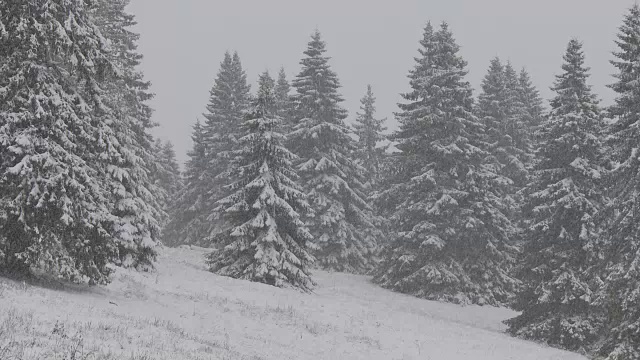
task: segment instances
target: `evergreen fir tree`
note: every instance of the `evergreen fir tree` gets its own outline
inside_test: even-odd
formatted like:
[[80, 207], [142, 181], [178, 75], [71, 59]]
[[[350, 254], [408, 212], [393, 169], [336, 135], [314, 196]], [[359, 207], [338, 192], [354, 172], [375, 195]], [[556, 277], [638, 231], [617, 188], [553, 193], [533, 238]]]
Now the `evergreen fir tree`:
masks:
[[544, 108], [542, 99], [541, 98], [539, 92], [533, 84], [529, 74], [524, 67], [522, 68], [518, 80], [519, 83], [518, 90], [519, 101], [523, 104], [526, 117], [523, 121], [532, 129], [537, 129], [543, 119]]
[[205, 131], [201, 124], [198, 120], [193, 128], [192, 137], [193, 147], [188, 153], [189, 158], [185, 165], [183, 180], [183, 186], [178, 190], [173, 204], [169, 210], [169, 221], [163, 232], [163, 244], [170, 246], [174, 246], [186, 244], [203, 246], [207, 245], [202, 241], [208, 237], [206, 218], [210, 209], [206, 190], [210, 185], [210, 179], [208, 175], [208, 161], [207, 157]]
[[294, 107], [291, 94], [291, 87], [286, 77], [285, 68], [281, 68], [279, 72], [277, 81], [275, 86], [276, 110], [278, 115], [283, 119], [283, 123], [280, 125], [284, 134], [287, 134], [293, 125]]
[[355, 141], [351, 138], [349, 129], [344, 122], [348, 113], [339, 105], [344, 101], [339, 92], [340, 84], [337, 75], [331, 70], [326, 55], [325, 43], [321, 38], [320, 33], [316, 30], [301, 61], [302, 69], [292, 83], [297, 93], [294, 95], [296, 119], [289, 143], [292, 150], [299, 158], [298, 170], [304, 189], [307, 193], [316, 216], [309, 220], [309, 227], [319, 248], [316, 258], [321, 266], [327, 269], [360, 273], [370, 270], [373, 265], [372, 258], [377, 248], [377, 239], [369, 234], [376, 229], [373, 219], [373, 214], [363, 191], [362, 177], [363, 171], [352, 156], [355, 149]]
[[608, 247], [605, 258], [602, 275], [604, 282], [597, 300], [607, 311], [608, 328], [598, 352], [608, 360], [627, 360], [640, 358], [640, 296], [637, 289], [640, 285], [638, 274], [640, 270], [640, 179], [640, 159], [638, 155], [638, 146], [640, 138], [640, 85], [637, 81], [640, 76], [640, 7], [636, 4], [629, 10], [619, 31], [617, 43], [618, 51], [614, 53], [615, 59], [612, 63], [618, 71], [615, 75], [616, 81], [611, 87], [617, 94], [615, 103], [609, 110], [609, 116], [616, 120], [609, 130], [609, 146], [610, 156], [616, 165], [606, 179], [612, 200], [607, 210], [607, 234], [605, 238]]
[[509, 245], [508, 236], [512, 227], [508, 219], [499, 209], [500, 197], [490, 191], [490, 185], [497, 177], [493, 170], [496, 164], [486, 163], [487, 155], [482, 122], [472, 114], [473, 103], [471, 85], [464, 80], [466, 63], [458, 54], [459, 48], [445, 23], [436, 33], [429, 23], [425, 29], [416, 65], [409, 75], [412, 92], [402, 95], [407, 102], [399, 104], [401, 112], [396, 115], [401, 127], [393, 136], [400, 152], [391, 159], [395, 165], [385, 186], [389, 188], [380, 197], [381, 205], [393, 222], [394, 244], [386, 251], [384, 261], [373, 280], [387, 288], [425, 298], [450, 302], [501, 305], [509, 302], [519, 283], [507, 274], [514, 259], [515, 249]]
[[152, 111], [147, 103], [153, 96], [149, 91], [150, 83], [145, 81], [142, 73], [137, 69], [143, 57], [137, 51], [137, 43], [139, 36], [130, 30], [136, 24], [134, 16], [126, 12], [125, 7], [129, 4], [129, 0], [98, 0], [92, 15], [93, 19], [103, 35], [109, 43], [109, 57], [118, 75], [106, 78], [103, 85], [104, 103], [109, 109], [102, 117], [100, 140], [104, 145], [104, 151], [96, 165], [111, 195], [112, 213], [120, 220], [116, 226], [119, 254], [122, 265], [145, 269], [151, 267], [155, 254], [154, 248], [159, 240], [160, 221], [167, 216], [163, 208], [163, 191], [155, 186], [152, 174], [156, 169], [159, 160], [154, 152], [153, 141], [150, 130], [154, 125], [151, 120]]
[[517, 209], [516, 193], [527, 183], [527, 173], [525, 163], [529, 148], [528, 144], [523, 137], [525, 130], [520, 124], [521, 114], [523, 110], [517, 95], [519, 84], [517, 75], [510, 64], [503, 65], [497, 57], [491, 61], [489, 70], [482, 83], [482, 92], [479, 97], [477, 109], [477, 114], [483, 121], [486, 128], [486, 135], [491, 155], [500, 166], [497, 172], [501, 175], [506, 208], [513, 212]]
[[532, 152], [529, 131], [527, 111], [525, 104], [521, 101], [520, 94], [520, 81], [517, 73], [509, 62], [505, 66], [504, 70], [506, 90], [507, 94], [506, 99], [508, 116], [504, 129], [508, 142], [505, 146], [506, 150], [510, 153], [510, 160], [505, 166], [503, 173], [514, 181], [514, 185], [516, 192], [520, 190], [527, 185], [528, 176], [527, 165], [531, 160]]
[[204, 125], [206, 154], [208, 163], [207, 180], [203, 179], [202, 184], [206, 187], [200, 192], [209, 196], [204, 205], [208, 212], [206, 221], [202, 221], [206, 228], [201, 231], [209, 238], [201, 240], [207, 242], [214, 241], [215, 234], [226, 231], [227, 227], [219, 221], [220, 214], [216, 210], [215, 203], [228, 195], [226, 187], [231, 181], [227, 176], [232, 154], [236, 148], [240, 135], [240, 127], [249, 104], [250, 96], [250, 87], [247, 83], [246, 76], [237, 53], [232, 55], [227, 52], [222, 63], [213, 87], [210, 92], [210, 98], [207, 111], [204, 115], [206, 121]]
[[[523, 125], [524, 114], [524, 106], [519, 100], [519, 78], [510, 63], [503, 65], [500, 59], [496, 58], [491, 61], [489, 70], [482, 83], [482, 89], [476, 109], [477, 116], [482, 120], [486, 130], [486, 140], [489, 145], [489, 157], [488, 162], [497, 165], [493, 170], [500, 176], [492, 182], [494, 187], [493, 191], [503, 197], [501, 207], [513, 224], [518, 225], [522, 220], [520, 209], [522, 202], [521, 190], [526, 186], [528, 179], [527, 165], [530, 160], [531, 152], [530, 146], [526, 133], [527, 127]], [[515, 232], [509, 235], [510, 239], [519, 239], [520, 227], [516, 226]]]
[[[498, 165], [492, 170], [498, 174], [502, 174], [504, 166], [511, 161], [512, 155], [505, 149], [505, 145], [509, 144], [505, 130], [511, 115], [509, 92], [507, 85], [507, 80], [504, 66], [498, 57], [491, 60], [489, 69], [482, 82], [482, 91], [478, 98], [476, 109], [477, 116], [483, 123], [485, 127], [485, 136], [489, 146], [487, 149], [491, 157], [490, 161]], [[507, 209], [511, 209], [515, 207], [515, 202], [513, 198], [513, 180], [508, 176], [502, 175], [498, 183], [498, 189], [505, 197], [504, 203]]]
[[358, 159], [366, 171], [365, 176], [369, 184], [368, 187], [370, 189], [378, 183], [381, 175], [381, 168], [385, 155], [386, 148], [378, 146], [380, 142], [386, 140], [386, 136], [382, 133], [387, 129], [383, 125], [386, 119], [376, 119], [375, 116], [376, 109], [375, 104], [376, 99], [374, 96], [371, 85], [367, 85], [367, 94], [361, 99], [361, 113], [358, 113], [354, 123], [355, 132], [358, 137], [357, 151]]
[[111, 271], [109, 267], [118, 252], [115, 236], [119, 219], [114, 217], [110, 204], [111, 194], [106, 192], [105, 180], [95, 166], [105, 149], [101, 140], [102, 120], [109, 117], [100, 81], [113, 73], [114, 66], [110, 61], [103, 38], [91, 18], [85, 1], [54, 0], [45, 2], [36, 0], [5, 0], [0, 11], [0, 56], [3, 60], [0, 69], [0, 203], [3, 207], [0, 218], [0, 270], [12, 272], [28, 273], [37, 268], [70, 280], [105, 284]]
[[551, 102], [551, 113], [541, 127], [542, 146], [537, 153], [539, 162], [535, 168], [534, 178], [527, 190], [527, 206], [533, 216], [532, 225], [526, 230], [524, 255], [519, 276], [525, 283], [525, 289], [519, 294], [516, 309], [524, 313], [508, 321], [511, 333], [521, 337], [543, 341], [549, 344], [575, 350], [585, 347], [597, 340], [602, 327], [601, 313], [593, 304], [593, 266], [601, 254], [596, 240], [598, 233], [595, 218], [603, 199], [601, 191], [599, 160], [601, 156], [600, 132], [601, 119], [598, 101], [587, 83], [589, 69], [584, 66], [584, 56], [581, 42], [572, 39], [569, 43], [564, 59], [563, 73], [557, 77], [552, 90], [557, 94]]
[[212, 271], [224, 275], [278, 286], [291, 285], [308, 291], [313, 285], [308, 269], [313, 260], [306, 246], [312, 241], [312, 236], [300, 218], [311, 210], [304, 193], [295, 181], [297, 177], [292, 164], [295, 156], [284, 147], [285, 137], [278, 129], [282, 119], [277, 115], [277, 106], [274, 81], [267, 72], [260, 76], [258, 95], [252, 111], [243, 125], [244, 136], [239, 139], [241, 149], [234, 151], [235, 158], [229, 171], [229, 177], [239, 180], [231, 186], [235, 191], [228, 197], [218, 202], [225, 210], [225, 216], [233, 227], [224, 242], [226, 246], [209, 254], [208, 261]]
[[529, 155], [527, 158], [526, 168], [530, 171], [536, 164], [534, 153], [539, 146], [540, 142], [536, 135], [543, 120], [544, 107], [539, 92], [533, 84], [527, 71], [523, 68], [519, 74], [517, 95], [520, 103], [523, 106], [520, 120], [524, 127], [528, 138], [529, 148]]

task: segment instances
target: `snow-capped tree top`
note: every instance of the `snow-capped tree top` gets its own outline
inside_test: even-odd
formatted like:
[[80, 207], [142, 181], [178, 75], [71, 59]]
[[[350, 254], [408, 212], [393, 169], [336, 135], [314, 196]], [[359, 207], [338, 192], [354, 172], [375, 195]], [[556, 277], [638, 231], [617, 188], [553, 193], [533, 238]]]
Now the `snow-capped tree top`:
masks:
[[540, 121], [541, 121], [544, 110], [543, 102], [537, 89], [532, 82], [529, 74], [525, 68], [522, 68], [519, 75], [519, 83], [518, 94], [520, 103], [524, 106], [526, 116], [525, 121], [529, 127], [534, 128], [539, 125]]
[[[542, 160], [541, 167], [560, 167], [570, 164], [576, 157], [597, 161], [601, 145], [599, 138], [602, 127], [598, 98], [591, 92], [591, 86], [587, 84], [589, 68], [585, 67], [584, 63], [585, 59], [581, 42], [574, 39], [569, 42], [562, 67], [563, 73], [556, 76], [556, 80], [552, 89], [557, 95], [550, 101], [551, 107], [549, 118], [540, 130], [541, 134], [548, 139], [539, 151]], [[559, 164], [564, 161], [568, 164]], [[547, 162], [556, 164], [552, 165]]]
[[482, 82], [482, 92], [478, 98], [478, 105], [480, 112], [480, 116], [490, 116], [496, 119], [504, 119], [506, 116], [506, 111], [504, 102], [506, 94], [506, 86], [505, 71], [500, 59], [497, 57], [491, 60], [489, 69]]
[[426, 27], [422, 43], [423, 48], [420, 54], [425, 54], [422, 59], [418, 59], [415, 68], [409, 75], [410, 83], [413, 91], [402, 96], [408, 102], [397, 104], [402, 111], [395, 115], [402, 126], [391, 138], [398, 141], [397, 149], [414, 153], [416, 146], [424, 146], [425, 142], [419, 139], [424, 136], [433, 140], [429, 146], [431, 154], [439, 156], [456, 152], [452, 144], [444, 145], [441, 139], [446, 138], [465, 148], [466, 155], [471, 155], [477, 158], [482, 155], [479, 145], [480, 139], [474, 135], [483, 126], [472, 113], [473, 100], [471, 84], [464, 79], [467, 73], [465, 60], [458, 54], [459, 48], [447, 24], [443, 23], [438, 31], [434, 33], [430, 25]]
[[288, 99], [290, 95], [291, 87], [287, 79], [286, 73], [284, 67], [281, 67], [278, 74], [278, 77], [275, 89], [276, 99], [280, 101]]
[[307, 49], [304, 53], [305, 57], [300, 62], [303, 68], [291, 84], [296, 88], [297, 94], [293, 97], [297, 102], [297, 110], [301, 118], [313, 118], [320, 121], [326, 121], [336, 124], [343, 125], [342, 121], [348, 116], [347, 111], [339, 105], [344, 100], [338, 91], [341, 86], [336, 73], [332, 71], [328, 62], [330, 58], [325, 56], [324, 57], [326, 44], [321, 38], [321, 33], [317, 30], [312, 36]]
[[599, 103], [596, 97], [591, 91], [591, 86], [587, 84], [588, 73], [590, 69], [584, 66], [585, 59], [581, 42], [576, 39], [572, 39], [568, 44], [562, 67], [564, 72], [560, 75], [557, 75], [554, 85], [551, 89], [557, 93], [556, 97], [550, 101], [552, 109], [552, 116], [564, 115], [574, 112], [591, 112], [597, 110], [593, 108]]
[[223, 131], [230, 131], [228, 122], [238, 122], [242, 117], [242, 112], [248, 106], [250, 86], [247, 82], [246, 74], [242, 68], [241, 62], [237, 51], [232, 54], [226, 52], [213, 86], [210, 92], [210, 99], [207, 108], [208, 113], [204, 115], [207, 120], [207, 126], [212, 126], [213, 123], [218, 123]]
[[630, 8], [629, 12], [625, 16], [623, 24], [619, 29], [618, 39], [616, 43], [620, 50], [613, 53], [616, 59], [610, 62], [620, 71], [613, 76], [617, 79], [617, 82], [609, 86], [618, 94], [615, 105], [610, 110], [613, 116], [621, 116], [630, 109], [635, 109], [637, 114], [640, 105], [636, 99], [640, 96], [634, 92], [637, 88], [637, 80], [640, 73], [640, 65], [638, 65], [640, 57], [640, 6], [636, 3]]
[[376, 110], [375, 103], [376, 99], [373, 93], [372, 86], [368, 84], [367, 88], [367, 92], [361, 100], [360, 112], [357, 113], [356, 119], [353, 125], [355, 132], [359, 139], [359, 143], [364, 147], [368, 149], [375, 149], [378, 143], [386, 139], [383, 133], [387, 128], [383, 125], [386, 119], [378, 119], [374, 118]]

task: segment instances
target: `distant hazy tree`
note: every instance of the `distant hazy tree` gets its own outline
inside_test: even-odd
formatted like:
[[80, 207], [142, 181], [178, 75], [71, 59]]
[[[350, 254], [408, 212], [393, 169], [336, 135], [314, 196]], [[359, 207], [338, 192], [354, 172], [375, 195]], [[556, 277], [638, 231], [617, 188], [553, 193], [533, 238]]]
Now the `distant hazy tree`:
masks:
[[186, 244], [206, 246], [204, 241], [208, 236], [208, 223], [206, 219], [210, 209], [209, 198], [206, 190], [211, 185], [211, 180], [208, 174], [208, 163], [205, 140], [205, 132], [201, 124], [198, 120], [192, 130], [192, 148], [187, 154], [189, 158], [186, 163], [183, 175], [183, 184], [176, 194], [169, 209], [169, 220], [163, 231], [163, 244], [171, 246]]
[[282, 133], [286, 135], [291, 129], [293, 125], [294, 109], [294, 105], [291, 93], [291, 87], [286, 77], [286, 73], [283, 67], [279, 72], [275, 88], [275, 94], [276, 112], [282, 119], [282, 124], [278, 125], [282, 128]]
[[357, 155], [358, 159], [365, 170], [365, 179], [369, 184], [369, 188], [374, 187], [381, 175], [381, 168], [385, 155], [386, 148], [378, 145], [387, 138], [383, 133], [387, 129], [383, 125], [386, 119], [375, 119], [376, 108], [375, 103], [376, 99], [374, 96], [371, 85], [367, 85], [367, 94], [361, 100], [361, 104], [360, 111], [357, 115], [354, 126], [356, 135], [358, 136], [357, 151]]
[[167, 215], [163, 220], [163, 227], [169, 220], [169, 214], [179, 191], [182, 189], [183, 185], [179, 166], [176, 159], [175, 151], [173, 145], [170, 141], [164, 141], [157, 139], [154, 145], [154, 151], [156, 159], [156, 165], [152, 175], [155, 185], [163, 192], [160, 200], [162, 208]]

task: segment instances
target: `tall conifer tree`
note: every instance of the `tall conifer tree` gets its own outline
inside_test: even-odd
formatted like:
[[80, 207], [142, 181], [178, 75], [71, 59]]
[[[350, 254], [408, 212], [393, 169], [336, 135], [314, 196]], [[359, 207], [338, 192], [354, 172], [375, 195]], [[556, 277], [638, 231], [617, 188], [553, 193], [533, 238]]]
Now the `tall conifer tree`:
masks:
[[371, 259], [377, 248], [377, 239], [368, 235], [369, 231], [376, 228], [372, 220], [373, 215], [363, 190], [362, 178], [363, 170], [356, 162], [352, 155], [356, 148], [355, 143], [345, 122], [348, 113], [341, 106], [343, 99], [339, 92], [340, 84], [337, 76], [331, 69], [328, 62], [329, 58], [325, 56], [326, 45], [318, 31], [313, 34], [301, 61], [302, 69], [292, 83], [297, 93], [294, 95], [296, 118], [289, 143], [291, 149], [300, 158], [298, 168], [301, 180], [315, 213], [315, 217], [309, 220], [309, 227], [319, 248], [317, 255], [318, 263], [324, 268], [342, 271], [361, 272], [370, 270], [374, 264]]
[[215, 235], [225, 231], [229, 228], [220, 221], [220, 213], [215, 203], [229, 194], [226, 187], [232, 180], [227, 178], [233, 151], [236, 149], [241, 132], [240, 128], [249, 105], [250, 97], [250, 87], [247, 83], [246, 74], [242, 67], [238, 53], [231, 54], [227, 52], [222, 63], [213, 87], [210, 92], [210, 97], [205, 116], [206, 121], [204, 125], [205, 137], [205, 144], [208, 167], [207, 174], [208, 180], [203, 182], [206, 188], [201, 192], [209, 197], [206, 205], [208, 212], [204, 233], [209, 233], [207, 241], [215, 242]]
[[163, 241], [165, 245], [173, 246], [186, 244], [204, 246], [208, 245], [203, 241], [208, 237], [208, 223], [206, 218], [210, 209], [206, 189], [210, 186], [211, 182], [208, 172], [208, 161], [206, 147], [205, 130], [198, 120], [193, 127], [192, 136], [192, 148], [187, 154], [189, 158], [186, 163], [183, 180], [184, 184], [177, 193], [174, 201], [169, 210], [169, 221], [163, 232]]
[[521, 86], [518, 74], [509, 61], [504, 68], [506, 91], [506, 98], [507, 112], [508, 116], [503, 128], [508, 141], [504, 146], [506, 150], [510, 155], [510, 159], [504, 166], [503, 173], [514, 181], [514, 192], [516, 193], [527, 185], [527, 179], [528, 175], [527, 164], [530, 163], [532, 154], [528, 122], [527, 109], [520, 96]]
[[544, 341], [549, 344], [576, 350], [587, 346], [597, 340], [602, 327], [601, 312], [593, 305], [594, 295], [593, 270], [602, 253], [597, 241], [598, 231], [595, 219], [603, 200], [599, 163], [601, 156], [600, 134], [602, 125], [598, 101], [587, 83], [589, 69], [584, 66], [584, 56], [581, 42], [572, 39], [569, 43], [564, 59], [563, 73], [557, 77], [553, 89], [556, 95], [551, 102], [551, 112], [540, 128], [542, 144], [537, 153], [538, 163], [534, 169], [533, 179], [526, 192], [528, 196], [526, 206], [533, 219], [531, 226], [525, 231], [525, 248], [519, 277], [525, 281], [525, 289], [519, 294], [515, 309], [523, 311], [521, 315], [509, 321], [511, 333], [526, 338]]
[[370, 191], [378, 182], [381, 175], [381, 169], [385, 154], [385, 148], [378, 145], [387, 138], [383, 133], [387, 129], [383, 125], [386, 119], [375, 119], [376, 107], [375, 105], [376, 99], [373, 93], [371, 85], [367, 85], [367, 92], [361, 101], [360, 113], [357, 114], [354, 126], [356, 135], [358, 136], [358, 148], [357, 153], [359, 161], [366, 171], [365, 175]]
[[85, 1], [68, 1], [8, 0], [3, 2], [0, 14], [0, 89], [0, 203], [3, 207], [0, 219], [0, 270], [27, 273], [35, 269], [45, 270], [71, 280], [105, 284], [111, 271], [108, 266], [118, 255], [117, 242], [119, 219], [114, 216], [105, 179], [96, 167], [105, 151], [105, 143], [101, 140], [103, 121], [111, 120], [100, 81], [114, 73], [114, 65], [110, 60], [103, 38], [91, 18]]
[[534, 155], [536, 150], [539, 146], [540, 141], [536, 135], [544, 117], [543, 114], [545, 112], [542, 99], [536, 87], [532, 83], [529, 73], [523, 68], [520, 73], [518, 79], [518, 89], [517, 93], [519, 101], [522, 105], [521, 121], [526, 130], [528, 137], [529, 147], [529, 154], [526, 166], [529, 171], [535, 166], [536, 160]]
[[152, 111], [147, 102], [154, 96], [149, 91], [150, 83], [146, 81], [138, 68], [143, 56], [137, 52], [138, 35], [130, 29], [136, 25], [134, 16], [126, 12], [125, 8], [129, 4], [129, 0], [98, 0], [92, 16], [103, 36], [109, 41], [109, 56], [118, 76], [107, 77], [102, 85], [105, 100], [103, 104], [110, 108], [104, 115], [100, 134], [101, 142], [105, 143], [105, 150], [97, 167], [98, 171], [102, 172], [112, 197], [113, 207], [112, 212], [120, 220], [116, 228], [118, 232], [119, 254], [123, 264], [140, 268], [149, 267], [155, 255], [154, 247], [159, 238], [160, 222], [166, 215], [163, 205], [164, 199], [163, 191], [155, 185], [152, 175], [160, 164], [161, 159], [157, 157], [153, 147], [154, 143], [150, 130], [154, 125], [151, 119]]
[[518, 80], [519, 83], [518, 90], [519, 101], [523, 104], [526, 117], [524, 121], [530, 128], [535, 129], [540, 125], [543, 117], [544, 109], [543, 102], [537, 89], [533, 84], [530, 76], [526, 69], [522, 68], [519, 75]]
[[417, 64], [409, 75], [412, 92], [402, 95], [407, 102], [399, 104], [401, 111], [397, 116], [401, 128], [392, 136], [400, 152], [391, 160], [395, 164], [386, 190], [379, 199], [392, 220], [395, 241], [387, 252], [374, 280], [385, 287], [429, 299], [461, 303], [501, 305], [509, 302], [518, 284], [508, 273], [516, 251], [509, 245], [508, 236], [512, 227], [508, 219], [499, 209], [500, 198], [490, 191], [490, 184], [496, 177], [493, 164], [484, 163], [487, 156], [483, 124], [472, 112], [473, 103], [471, 85], [465, 81], [466, 63], [458, 54], [459, 49], [446, 23], [436, 33], [429, 23], [425, 29]]
[[616, 120], [609, 130], [608, 142], [610, 157], [616, 165], [607, 178], [612, 200], [607, 210], [608, 218], [612, 220], [606, 222], [608, 230], [605, 238], [608, 248], [605, 258], [603, 275], [604, 285], [599, 293], [598, 300], [607, 311], [609, 327], [607, 334], [599, 351], [607, 360], [627, 360], [640, 358], [640, 296], [639, 292], [640, 254], [640, 162], [638, 147], [640, 140], [640, 85], [637, 80], [640, 76], [640, 8], [636, 3], [625, 16], [623, 24], [620, 28], [617, 41], [618, 51], [614, 52], [615, 60], [611, 62], [617, 70], [615, 83], [610, 86], [617, 95], [615, 103], [609, 110], [609, 116]]
[[280, 125], [283, 130], [283, 133], [286, 134], [290, 131], [293, 124], [294, 108], [291, 92], [291, 86], [287, 80], [284, 68], [281, 68], [278, 75], [277, 81], [275, 86], [276, 110], [278, 114], [283, 120], [282, 124]]
[[230, 196], [219, 201], [220, 206], [225, 209], [225, 216], [233, 228], [225, 236], [224, 247], [211, 253], [208, 258], [211, 270], [220, 274], [279, 286], [290, 285], [307, 290], [314, 286], [307, 267], [314, 261], [306, 246], [313, 240], [301, 217], [311, 211], [304, 192], [295, 182], [297, 178], [292, 162], [296, 157], [284, 147], [285, 137], [278, 131], [282, 119], [277, 115], [277, 107], [274, 81], [267, 72], [260, 76], [258, 93], [251, 112], [242, 127], [244, 135], [238, 139], [240, 148], [233, 152], [234, 158], [228, 176], [238, 180], [230, 187], [235, 190]]

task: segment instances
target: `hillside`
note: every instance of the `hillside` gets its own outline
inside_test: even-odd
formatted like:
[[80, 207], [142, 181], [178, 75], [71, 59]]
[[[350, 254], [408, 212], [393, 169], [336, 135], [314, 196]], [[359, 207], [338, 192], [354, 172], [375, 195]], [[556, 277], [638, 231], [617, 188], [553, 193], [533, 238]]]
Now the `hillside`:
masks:
[[581, 356], [511, 338], [503, 333], [501, 321], [513, 315], [509, 310], [484, 307], [465, 307], [426, 301], [384, 290], [370, 283], [367, 277], [314, 271], [318, 286], [314, 294], [304, 294], [294, 291], [220, 277], [205, 271], [203, 261], [204, 248], [162, 249], [156, 272], [144, 274], [119, 270], [110, 286], [90, 288], [62, 286], [43, 288], [0, 278], [0, 360], [69, 359], [121, 359], [140, 360], [163, 359], [219, 359], [274, 360], [297, 359], [448, 360], [580, 360]]

